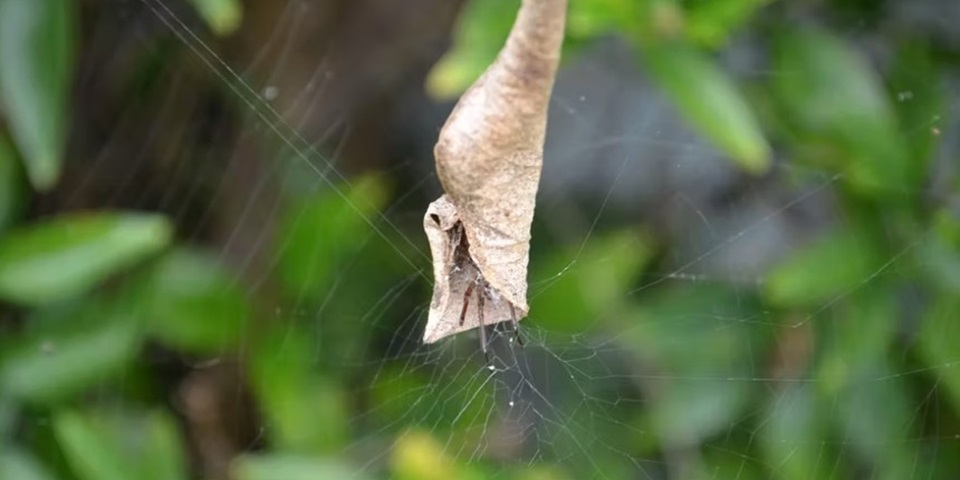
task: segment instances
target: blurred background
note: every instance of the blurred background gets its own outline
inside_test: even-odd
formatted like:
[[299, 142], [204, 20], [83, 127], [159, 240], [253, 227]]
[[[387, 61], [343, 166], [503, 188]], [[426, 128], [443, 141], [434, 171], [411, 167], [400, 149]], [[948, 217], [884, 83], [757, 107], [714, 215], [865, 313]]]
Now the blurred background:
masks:
[[551, 108], [544, 170], [533, 232], [529, 317], [522, 322], [523, 347], [502, 327], [493, 328], [489, 363], [473, 331], [427, 346], [420, 343], [432, 286], [429, 252], [421, 228], [424, 208], [440, 194], [431, 153], [438, 131], [458, 96], [494, 58], [513, 20], [519, 0], [0, 0], [0, 480], [236, 479], [240, 480], [359, 479], [960, 479], [960, 213], [957, 110], [960, 86], [960, 4], [951, 0], [570, 0], [567, 39]]

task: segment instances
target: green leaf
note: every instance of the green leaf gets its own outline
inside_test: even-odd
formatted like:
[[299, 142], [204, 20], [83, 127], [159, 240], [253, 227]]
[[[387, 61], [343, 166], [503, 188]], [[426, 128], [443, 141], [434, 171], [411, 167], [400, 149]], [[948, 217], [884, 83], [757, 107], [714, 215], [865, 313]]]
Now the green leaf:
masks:
[[960, 252], [954, 247], [950, 245], [939, 235], [931, 235], [918, 245], [914, 253], [915, 261], [923, 266], [925, 273], [924, 280], [939, 289], [949, 292], [960, 293]]
[[628, 290], [644, 265], [651, 260], [654, 252], [650, 241], [631, 231], [622, 231], [591, 240], [583, 249], [577, 248], [564, 252], [545, 262], [533, 277], [538, 279], [532, 286], [531, 309], [537, 312], [538, 322], [551, 331], [574, 334], [588, 330], [602, 312], [616, 311], [623, 302]]
[[911, 432], [913, 414], [907, 387], [888, 365], [889, 359], [898, 356], [892, 349], [898, 332], [899, 308], [896, 289], [880, 282], [872, 284], [859, 290], [833, 309], [835, 315], [819, 317], [816, 327], [822, 332], [818, 336], [824, 346], [816, 371], [816, 388], [822, 399], [833, 406], [830, 410], [835, 416], [835, 421], [844, 433], [845, 442], [862, 455], [863, 459], [872, 464], [877, 477], [892, 479], [911, 477], [918, 453], [917, 444], [909, 440], [917, 435]]
[[747, 20], [758, 10], [772, 0], [710, 0], [706, 1], [695, 2], [688, 8], [686, 18], [686, 30], [688, 37], [701, 44], [712, 47], [722, 46], [732, 34], [736, 33]]
[[569, 3], [566, 32], [567, 37], [584, 39], [593, 38], [613, 32], [632, 32], [641, 28], [640, 22], [648, 18], [649, 2], [633, 0], [582, 0]]
[[839, 460], [839, 454], [828, 441], [828, 430], [825, 418], [817, 404], [817, 399], [813, 388], [809, 384], [801, 383], [786, 384], [784, 389], [768, 400], [759, 436], [764, 460], [776, 474], [774, 478], [786, 480], [805, 480], [814, 478], [827, 480], [841, 477], [842, 470], [836, 468]]
[[251, 384], [261, 406], [271, 443], [286, 452], [315, 453], [338, 452], [349, 438], [349, 420], [348, 397], [341, 387], [330, 379], [318, 374], [314, 362], [315, 353], [305, 331], [290, 331], [293, 327], [277, 328], [260, 343], [252, 359]]
[[96, 213], [66, 215], [12, 231], [0, 239], [0, 298], [12, 302], [27, 305], [38, 305], [70, 298], [86, 292], [110, 276], [159, 251], [171, 242], [172, 227], [163, 216], [148, 214]]
[[4, 137], [0, 135], [0, 234], [13, 222], [21, 210], [24, 203], [24, 192], [21, 183], [21, 174], [16, 161], [15, 155], [11, 147]]
[[955, 293], [944, 293], [937, 298], [924, 314], [918, 344], [919, 355], [929, 369], [931, 379], [946, 390], [946, 396], [956, 414], [960, 416], [960, 358], [957, 347], [960, 343], [960, 324], [957, 320], [960, 316], [960, 300]]
[[426, 86], [428, 93], [435, 97], [447, 99], [460, 94], [474, 82], [490, 65], [505, 42], [520, 2], [516, 0], [470, 0], [461, 13], [455, 31], [453, 47], [432, 69], [427, 79]]
[[816, 154], [820, 162], [830, 164], [846, 178], [855, 193], [881, 198], [892, 192], [914, 191], [919, 187], [921, 169], [912, 168], [897, 122], [877, 74], [863, 58], [842, 41], [825, 33], [812, 30], [803, 30], [784, 35], [778, 41], [774, 90], [784, 114], [800, 133], [799, 149], [815, 144], [821, 148]]
[[834, 411], [836, 420], [842, 428], [843, 437], [848, 445], [873, 467], [873, 478], [888, 480], [912, 478], [915, 472], [919, 443], [914, 440], [920, 431], [914, 431], [915, 413], [916, 409], [908, 395], [909, 390], [900, 377], [881, 360], [873, 365], [870, 379], [850, 385], [837, 396], [831, 398], [836, 404]]
[[817, 370], [820, 388], [826, 397], [832, 398], [853, 383], [867, 381], [875, 374], [874, 367], [886, 357], [897, 333], [899, 313], [896, 291], [880, 283], [863, 287], [835, 306], [833, 315], [824, 315], [818, 318], [816, 325], [822, 338], [822, 353]]
[[653, 298], [634, 313], [620, 338], [643, 363], [655, 372], [644, 384], [657, 395], [649, 410], [650, 422], [661, 437], [670, 441], [693, 442], [707, 437], [725, 429], [736, 414], [749, 400], [755, 385], [746, 381], [732, 381], [731, 378], [749, 378], [755, 374], [754, 355], [764, 350], [770, 338], [761, 326], [732, 320], [758, 316], [758, 304], [736, 291], [710, 286], [697, 285], [668, 290]]
[[713, 142], [747, 172], [758, 174], [766, 172], [771, 164], [771, 150], [750, 107], [730, 78], [702, 53], [677, 41], [664, 44], [649, 45], [644, 50], [644, 58], [655, 80], [678, 106], [681, 113], [702, 134]]
[[19, 412], [15, 400], [6, 395], [0, 395], [0, 444], [2, 444], [2, 439], [11, 437], [17, 428]]
[[[478, 357], [476, 344], [471, 342], [468, 348], [473, 359], [462, 356], [450, 357], [452, 362], [465, 367], [444, 374], [443, 398], [438, 401], [424, 401], [423, 392], [429, 391], [435, 379], [435, 373], [408, 368], [404, 361], [387, 364], [371, 383], [369, 400], [373, 406], [370, 410], [384, 423], [391, 424], [398, 418], [417, 418], [420, 425], [435, 425], [435, 431], [453, 432], [474, 431], [484, 425], [491, 408], [490, 404], [494, 401], [493, 392], [486, 388], [489, 377], [477, 374], [479, 366], [475, 362]], [[466, 447], [472, 440], [453, 436], [449, 442], [457, 442], [457, 448]]]
[[775, 267], [766, 280], [764, 292], [768, 300], [774, 304], [788, 307], [811, 306], [835, 300], [844, 295], [850, 293], [861, 284], [870, 280], [882, 265], [880, 251], [870, 234], [851, 231], [838, 231], [827, 235], [788, 257], [784, 262]]
[[568, 9], [567, 28], [565, 42], [575, 44], [613, 34], [617, 34], [632, 42], [640, 43], [681, 37], [685, 26], [685, 13], [679, 0], [581, 0], [570, 3]]
[[918, 246], [914, 250], [914, 261], [922, 270], [926, 274], [922, 277], [926, 284], [943, 293], [955, 295], [960, 293], [960, 220], [950, 207], [947, 206], [931, 213], [930, 229], [919, 242]]
[[904, 137], [911, 151], [911, 164], [917, 175], [925, 172], [941, 142], [941, 129], [945, 125], [946, 95], [940, 71], [940, 65], [928, 46], [914, 43], [904, 43], [899, 47], [892, 70], [886, 80], [889, 84], [890, 95], [894, 100], [895, 111], [899, 120], [899, 124], [905, 127]]
[[0, 452], [0, 480], [53, 480], [55, 477], [35, 459], [26, 453], [14, 448], [4, 446], [5, 450]]
[[659, 437], [674, 442], [690, 442], [694, 444], [721, 431], [730, 424], [739, 410], [749, 402], [750, 387], [742, 382], [731, 381], [725, 378], [705, 379], [701, 378], [696, 380], [689, 379], [685, 380], [679, 379], [666, 382], [653, 382], [658, 385], [653, 389], [659, 392], [656, 403], [651, 405], [650, 412], [652, 426]]
[[98, 325], [88, 326], [72, 331], [64, 328], [52, 335], [39, 335], [24, 339], [16, 339], [13, 347], [0, 360], [0, 390], [12, 396], [31, 401], [47, 403], [64, 399], [123, 371], [131, 364], [139, 350], [140, 339], [134, 322], [124, 317], [112, 317]]
[[457, 462], [448, 453], [447, 448], [430, 434], [424, 431], [411, 431], [403, 434], [396, 440], [391, 453], [391, 463], [393, 478], [400, 480], [441, 480], [462, 478]]
[[[62, 412], [55, 417], [53, 425], [57, 439], [72, 469], [80, 480], [123, 480], [131, 477], [133, 467], [130, 459], [124, 457], [119, 451], [122, 447], [116, 444], [116, 439], [110, 438], [112, 431], [117, 426], [105, 425], [102, 419], [88, 417], [74, 412]], [[132, 442], [125, 442], [127, 446], [132, 446]]]
[[66, 138], [67, 107], [72, 65], [73, 19], [73, 2], [69, 0], [0, 0], [0, 66], [0, 98], [13, 137], [23, 156], [30, 181], [37, 190], [46, 191], [53, 187], [59, 178]]
[[226, 36], [234, 32], [240, 26], [243, 15], [243, 9], [239, 0], [190, 0], [193, 6], [217, 36]]
[[742, 292], [714, 285], [692, 284], [659, 291], [641, 305], [627, 326], [631, 333], [624, 337], [639, 354], [672, 371], [695, 375], [713, 372], [732, 375], [738, 372], [745, 373], [752, 368], [748, 347], [759, 348], [754, 342], [768, 341], [765, 334], [772, 326], [740, 322], [732, 319], [751, 318], [759, 313], [759, 303]]
[[698, 469], [696, 464], [690, 466], [699, 470], [695, 472], [689, 471], [691, 480], [711, 480], [724, 479], [747, 480], [769, 480], [769, 476], [763, 475], [760, 462], [752, 461], [753, 451], [743, 444], [736, 444], [728, 445], [722, 444], [717, 448], [707, 448], [703, 453], [703, 464]]
[[238, 284], [212, 254], [193, 249], [177, 249], [164, 256], [134, 283], [131, 308], [147, 317], [149, 332], [167, 344], [185, 351], [202, 353], [209, 352], [215, 353], [235, 346], [244, 330], [250, 314], [250, 310], [246, 297]]
[[[518, 472], [514, 478], [517, 480], [572, 480], [572, 477], [560, 466], [544, 462], [533, 465], [530, 465]], [[605, 472], [609, 474], [611, 472]]]
[[290, 207], [279, 222], [277, 237], [284, 240], [278, 243], [278, 267], [281, 279], [289, 295], [298, 300], [314, 297], [326, 298], [328, 286], [337, 279], [337, 267], [361, 246], [358, 240], [371, 230], [367, 219], [374, 218], [386, 202], [386, 188], [380, 178], [371, 176], [357, 180], [343, 196], [330, 190], [306, 198]]
[[933, 238], [941, 242], [944, 248], [951, 248], [960, 250], [960, 217], [948, 204], [932, 213], [931, 224], [930, 230], [933, 234]]
[[337, 460], [320, 457], [313, 457], [288, 454], [272, 454], [270, 455], [248, 455], [240, 457], [231, 467], [232, 473], [231, 477], [240, 480], [305, 480], [328, 479], [343, 479], [347, 478], [359, 480], [370, 478], [360, 470], [346, 465]]
[[55, 414], [53, 424], [57, 439], [70, 466], [80, 480], [167, 480], [186, 479], [186, 465], [179, 432], [173, 419], [161, 411], [134, 413], [113, 409], [109, 411], [90, 411], [86, 412], [62, 411]]

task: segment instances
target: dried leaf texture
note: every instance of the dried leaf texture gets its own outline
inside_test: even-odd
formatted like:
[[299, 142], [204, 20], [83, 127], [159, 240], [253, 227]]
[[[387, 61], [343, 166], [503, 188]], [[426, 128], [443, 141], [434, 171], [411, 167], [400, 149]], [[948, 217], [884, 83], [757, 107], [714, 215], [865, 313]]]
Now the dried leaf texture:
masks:
[[[530, 233], [542, 163], [548, 107], [562, 46], [567, 0], [524, 0], [505, 45], [492, 65], [462, 96], [441, 131], [434, 151], [438, 173], [445, 195], [430, 205], [423, 221], [433, 256], [435, 284], [424, 342], [431, 343], [448, 336], [480, 326], [481, 318], [484, 325], [525, 317], [529, 310], [526, 299]], [[464, 309], [466, 293], [471, 294], [465, 317]]]

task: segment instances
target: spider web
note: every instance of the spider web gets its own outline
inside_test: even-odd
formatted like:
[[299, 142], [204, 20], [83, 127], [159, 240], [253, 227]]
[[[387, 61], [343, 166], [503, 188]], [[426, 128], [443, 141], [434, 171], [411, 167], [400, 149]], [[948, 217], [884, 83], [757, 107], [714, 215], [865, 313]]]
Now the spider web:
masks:
[[[439, 106], [416, 94], [393, 106], [399, 117], [372, 128], [393, 128], [384, 137], [403, 154], [374, 152], [382, 160], [369, 169], [353, 136], [368, 126], [354, 124], [356, 110], [374, 107], [350, 104], [351, 88], [376, 90], [380, 85], [343, 85], [344, 65], [336, 46], [323, 44], [304, 55], [304, 31], [325, 21], [323, 8], [297, 1], [286, 1], [260, 37], [252, 58], [227, 56], [230, 47], [215, 43], [182, 5], [164, 0], [143, 0], [105, 21], [134, 18], [142, 40], [133, 49], [182, 51], [177, 63], [167, 66], [170, 109], [197, 98], [189, 93], [207, 77], [234, 105], [189, 130], [230, 157], [189, 168], [183, 160], [171, 168], [196, 176], [196, 190], [212, 190], [215, 201], [198, 220], [187, 218], [195, 192], [174, 192], [159, 184], [160, 208], [195, 228], [185, 240], [212, 243], [250, 297], [273, 308], [267, 319], [283, 326], [277, 357], [305, 355], [314, 370], [337, 385], [345, 399], [335, 406], [316, 404], [318, 423], [347, 412], [346, 434], [331, 426], [324, 455], [343, 463], [356, 477], [385, 476], [424, 455], [436, 474], [453, 471], [482, 478], [786, 478], [802, 464], [813, 478], [935, 478], [959, 451], [960, 427], [946, 400], [940, 377], [960, 360], [925, 366], [912, 357], [908, 331], [902, 346], [889, 347], [875, 369], [846, 378], [833, 349], [833, 336], [870, 335], [870, 322], [862, 332], [844, 332], [842, 319], [854, 314], [847, 301], [866, 294], [878, 317], [899, 306], [867, 295], [868, 286], [911, 275], [917, 264], [905, 261], [925, 245], [918, 240], [892, 250], [849, 289], [807, 310], [773, 310], [760, 299], [771, 267], [824, 232], [851, 223], [832, 193], [847, 175], [778, 160], [764, 179], [745, 178], [723, 155], [689, 129], [639, 69], [632, 52], [615, 40], [602, 40], [564, 62], [553, 100], [531, 263], [531, 315], [521, 323], [522, 347], [506, 327], [490, 328], [490, 362], [485, 360], [475, 331], [427, 347], [420, 342], [431, 286], [428, 251], [419, 224], [425, 205], [440, 193], [429, 149], [449, 105]], [[361, 220], [342, 227], [358, 236], [329, 260], [319, 245], [305, 276], [325, 274], [328, 283], [304, 282], [302, 294], [272, 301], [290, 240], [275, 232], [285, 224], [290, 232], [313, 226], [318, 212], [294, 200], [320, 194], [341, 207], [332, 213]], [[380, 209], [354, 193], [376, 169], [377, 178], [392, 178], [390, 197]], [[934, 117], [904, 128], [904, 136], [956, 131]], [[247, 449], [271, 451], [274, 426], [264, 420]], [[757, 79], [782, 73], [741, 64], [740, 75]], [[140, 158], [117, 181], [120, 190], [139, 170]], [[832, 416], [845, 428], [824, 427], [818, 416]], [[172, 156], [204, 158], [205, 152], [184, 151]], [[161, 110], [153, 128], [168, 128]], [[896, 292], [918, 303], [918, 291]], [[215, 216], [225, 203], [230, 214]]]

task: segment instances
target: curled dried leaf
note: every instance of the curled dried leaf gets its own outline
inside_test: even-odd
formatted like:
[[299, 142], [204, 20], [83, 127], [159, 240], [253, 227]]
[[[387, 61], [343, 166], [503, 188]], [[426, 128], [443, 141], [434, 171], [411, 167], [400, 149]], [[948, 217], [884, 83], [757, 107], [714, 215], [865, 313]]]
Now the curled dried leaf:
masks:
[[524, 0], [505, 45], [492, 65], [462, 96], [441, 131], [434, 151], [438, 174], [445, 194], [428, 208], [424, 222], [433, 258], [435, 282], [424, 342], [431, 343], [453, 334], [502, 321], [523, 319], [530, 311], [526, 301], [530, 232], [542, 163], [549, 101], [560, 56], [567, 6], [567, 0]]

